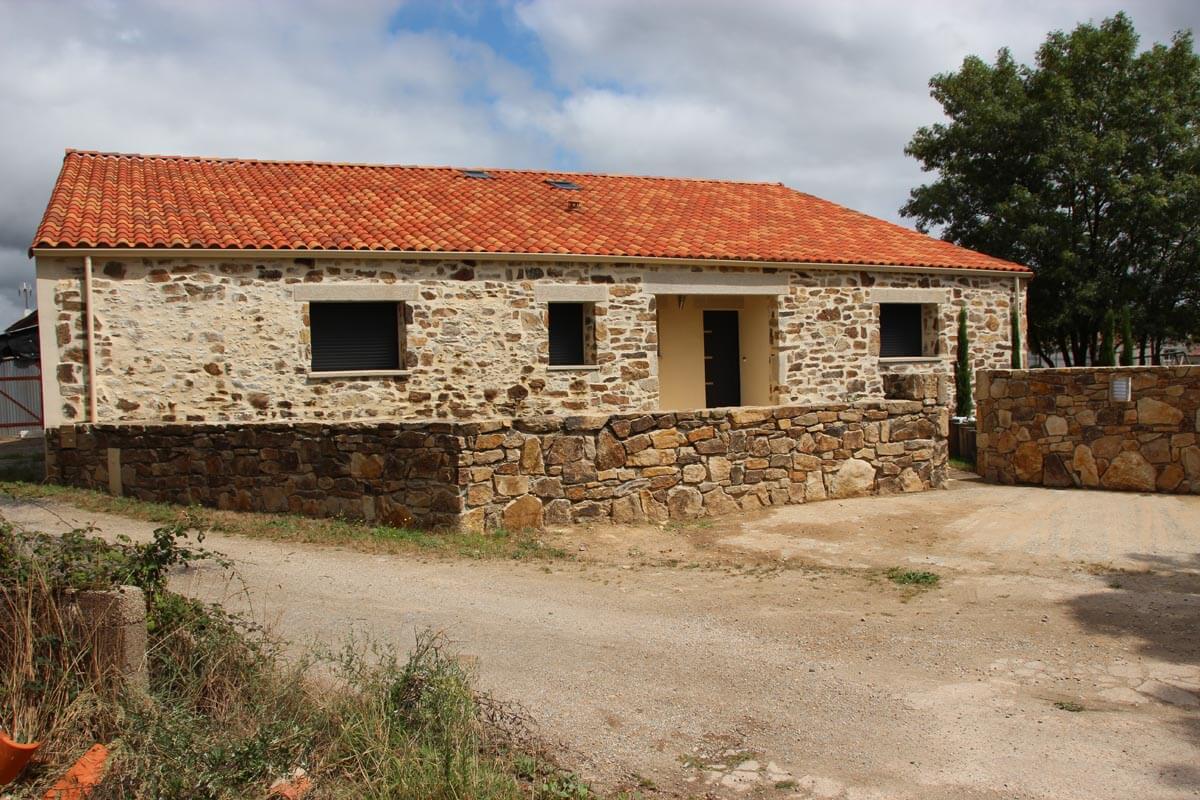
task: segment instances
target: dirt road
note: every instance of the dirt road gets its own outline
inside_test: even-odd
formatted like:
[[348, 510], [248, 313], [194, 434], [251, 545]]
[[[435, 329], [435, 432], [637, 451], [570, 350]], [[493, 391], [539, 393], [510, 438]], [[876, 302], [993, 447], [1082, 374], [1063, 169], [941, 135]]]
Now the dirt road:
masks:
[[[824, 798], [1179, 798], [1200, 796], [1200, 499], [1055, 491], [959, 483], [952, 490], [900, 498], [831, 502], [782, 509], [714, 526], [560, 531], [554, 541], [580, 559], [541, 563], [416, 559], [214, 536], [207, 543], [237, 560], [244, 590], [207, 568], [177, 578], [179, 588], [251, 610], [293, 641], [337, 642], [353, 631], [406, 646], [419, 628], [441, 628], [480, 661], [480, 681], [499, 696], [523, 702], [548, 735], [569, 747], [568, 762], [605, 787], [624, 786], [651, 794]], [[108, 532], [147, 533], [147, 524], [78, 510], [25, 504], [0, 508], [13, 522], [49, 530], [91, 520]], [[942, 585], [917, 593], [886, 580], [880, 570], [894, 566], [934, 570]]]

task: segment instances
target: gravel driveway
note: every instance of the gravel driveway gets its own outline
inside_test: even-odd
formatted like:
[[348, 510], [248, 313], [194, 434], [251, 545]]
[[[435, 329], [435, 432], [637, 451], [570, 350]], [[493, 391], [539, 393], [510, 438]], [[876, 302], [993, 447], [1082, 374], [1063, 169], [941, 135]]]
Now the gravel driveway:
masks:
[[[206, 543], [237, 560], [240, 581], [232, 583], [206, 567], [176, 578], [178, 588], [251, 611], [294, 642], [337, 643], [352, 631], [406, 646], [419, 628], [444, 629], [466, 654], [478, 656], [481, 683], [499, 696], [521, 702], [568, 753], [567, 762], [604, 787], [638, 788], [647, 795], [854, 798], [1181, 798], [1200, 794], [1200, 498], [1058, 491], [956, 482], [948, 491], [896, 498], [830, 502], [773, 510], [730, 522], [690, 527], [568, 530], [552, 538], [579, 559], [532, 563], [411, 558], [216, 536]], [[59, 505], [9, 504], [0, 509], [13, 522], [50, 531], [90, 520], [109, 533], [146, 534], [148, 524]], [[936, 571], [942, 584], [925, 592], [892, 584], [881, 571], [892, 566]]]

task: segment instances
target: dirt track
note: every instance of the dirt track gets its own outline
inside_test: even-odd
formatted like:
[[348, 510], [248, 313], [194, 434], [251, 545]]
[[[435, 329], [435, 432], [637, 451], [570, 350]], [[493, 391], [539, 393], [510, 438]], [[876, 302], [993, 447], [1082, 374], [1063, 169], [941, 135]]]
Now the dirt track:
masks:
[[[655, 787], [665, 795], [893, 798], [1180, 798], [1200, 796], [1200, 499], [1055, 491], [958, 483], [949, 491], [884, 500], [864, 499], [786, 508], [719, 525], [559, 532], [553, 539], [581, 560], [543, 563], [423, 560], [214, 536], [207, 543], [237, 560], [245, 591], [206, 569], [178, 578], [179, 588], [245, 606], [292, 640], [338, 641], [352, 630], [405, 645], [419, 628], [442, 628], [480, 662], [481, 681], [498, 695], [523, 702], [549, 736], [564, 742], [580, 772], [606, 786]], [[15, 522], [48, 530], [93, 520], [108, 532], [146, 533], [148, 524], [68, 508], [9, 505], [0, 510]], [[937, 571], [943, 585], [917, 594], [886, 581], [880, 570], [896, 565]]]

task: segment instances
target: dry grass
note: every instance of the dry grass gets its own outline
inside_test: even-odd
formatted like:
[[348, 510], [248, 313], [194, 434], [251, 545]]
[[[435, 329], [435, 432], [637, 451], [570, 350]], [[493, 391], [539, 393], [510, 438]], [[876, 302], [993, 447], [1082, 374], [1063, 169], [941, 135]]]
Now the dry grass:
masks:
[[186, 507], [110, 495], [102, 492], [56, 485], [15, 481], [0, 481], [0, 493], [21, 501], [45, 500], [59, 502], [90, 511], [114, 514], [163, 525], [175, 524], [185, 519], [206, 530], [227, 534], [278, 541], [337, 545], [374, 553], [402, 553], [454, 557], [551, 560], [570, 558], [565, 550], [547, 544], [536, 532], [499, 530], [481, 533], [400, 528], [342, 519], [316, 519], [296, 515], [225, 511], [196, 506]]
[[[477, 693], [468, 674], [438, 635], [423, 633], [405, 658], [386, 648], [362, 644], [334, 653], [316, 653], [299, 662], [284, 659], [280, 643], [245, 620], [162, 589], [162, 577], [184, 546], [172, 528], [156, 538], [157, 546], [111, 546], [80, 532], [57, 554], [45, 536], [41, 538], [0, 527], [0, 724], [26, 738], [43, 741], [37, 764], [8, 789], [15, 800], [40, 797], [52, 781], [94, 741], [110, 743], [114, 752], [107, 777], [92, 798], [239, 798], [264, 796], [270, 781], [303, 766], [315, 781], [314, 798], [562, 798], [591, 796], [586, 786], [559, 770], [539, 747], [524, 714]], [[148, 692], [129, 690], [96, 668], [92, 646], [74, 622], [73, 592], [125, 575], [143, 578], [148, 600]]]

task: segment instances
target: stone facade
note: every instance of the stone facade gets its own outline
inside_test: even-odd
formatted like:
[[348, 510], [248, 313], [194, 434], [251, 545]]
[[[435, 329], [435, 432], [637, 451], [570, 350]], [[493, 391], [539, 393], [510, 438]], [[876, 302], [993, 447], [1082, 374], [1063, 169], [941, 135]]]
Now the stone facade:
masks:
[[[774, 505], [862, 495], [920, 491], [941, 485], [946, 474], [948, 410], [932, 397], [921, 400], [891, 400], [859, 403], [605, 415], [537, 416], [479, 422], [382, 423], [130, 424], [70, 425], [47, 431], [48, 469], [51, 481], [113, 491], [146, 500], [204, 504], [223, 508], [361, 518], [397, 525], [516, 529], [588, 521], [627, 523], [721, 515]], [[945, 380], [933, 377], [921, 385], [944, 388]]]
[[[685, 287], [690, 279], [723, 274], [733, 282], [758, 278], [781, 280], [783, 288], [771, 298], [769, 399], [772, 405], [883, 399], [885, 376], [912, 371], [951, 375], [958, 307], [969, 308], [975, 368], [997, 368], [1010, 363], [1009, 308], [1024, 286], [1010, 274], [867, 270], [695, 267], [618, 263], [405, 260], [400, 258], [290, 258], [232, 253], [200, 258], [99, 258], [92, 263], [98, 422], [335, 421], [373, 419], [480, 419], [550, 413], [659, 411], [657, 295], [646, 288], [647, 281], [670, 278]], [[404, 374], [355, 378], [311, 376], [307, 303], [293, 299], [296, 287], [314, 286], [412, 287], [415, 299], [406, 303]], [[82, 257], [38, 256], [39, 305], [43, 308], [43, 365], [48, 425], [86, 421], [88, 400]], [[587, 369], [557, 370], [548, 368], [547, 307], [535, 294], [545, 285], [604, 287], [595, 305], [595, 364]], [[879, 359], [878, 304], [884, 290], [936, 298], [926, 319], [928, 358], [894, 362]]]
[[[978, 433], [977, 470], [987, 480], [996, 482], [1151, 492], [1200, 493], [1200, 367], [1186, 366], [983, 371], [977, 377]], [[1115, 380], [1129, 380], [1131, 393], [1128, 403], [1113, 398]]]

